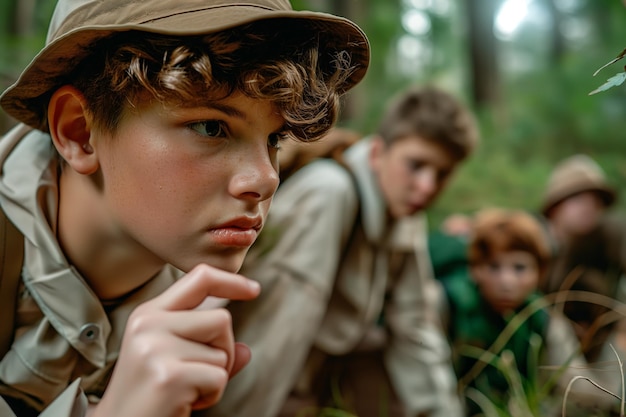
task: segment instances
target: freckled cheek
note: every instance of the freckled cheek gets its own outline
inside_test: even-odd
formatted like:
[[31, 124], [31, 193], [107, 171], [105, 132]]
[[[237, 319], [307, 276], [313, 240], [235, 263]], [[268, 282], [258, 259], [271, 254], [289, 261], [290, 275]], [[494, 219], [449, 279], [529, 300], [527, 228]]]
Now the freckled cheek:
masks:
[[138, 175], [131, 179], [120, 178], [115, 188], [111, 187], [110, 199], [113, 199], [113, 204], [117, 205], [118, 210], [126, 220], [136, 222], [137, 225], [146, 223], [157, 224], [163, 224], [163, 218], [170, 210], [168, 209], [169, 201], [176, 201], [176, 196], [171, 195], [170, 188], [165, 185], [158, 176], [150, 175]]
[[110, 196], [119, 209], [134, 217], [136, 221], [141, 223], [158, 221], [162, 224], [165, 217], [172, 213], [177, 206], [181, 206], [181, 200], [185, 199], [185, 187], [190, 188], [192, 184], [193, 174], [190, 169], [174, 160], [168, 161], [153, 157], [142, 160], [139, 158], [126, 160], [124, 166], [132, 169], [121, 170], [115, 169], [121, 167], [111, 166], [113, 172], [104, 183], [108, 185]]
[[388, 169], [381, 178], [381, 181], [388, 190], [388, 191], [395, 190], [395, 193], [405, 193], [411, 186], [410, 176], [407, 174], [406, 170], [400, 167], [393, 167]]
[[150, 192], [155, 199], [161, 200], [163, 206], [168, 207], [175, 206], [177, 212], [184, 214], [190, 214], [195, 206], [205, 204], [207, 196], [217, 193], [215, 184], [221, 184], [218, 173], [192, 163], [179, 163], [175, 162], [168, 165], [152, 178], [147, 178], [147, 181], [151, 181]]

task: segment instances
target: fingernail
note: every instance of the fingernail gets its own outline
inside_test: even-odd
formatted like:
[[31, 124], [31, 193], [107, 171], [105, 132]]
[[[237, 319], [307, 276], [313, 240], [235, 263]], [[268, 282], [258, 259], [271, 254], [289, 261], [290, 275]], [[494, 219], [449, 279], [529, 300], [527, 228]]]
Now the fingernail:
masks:
[[248, 280], [248, 284], [251, 289], [255, 291], [260, 291], [260, 285], [257, 281], [249, 279]]

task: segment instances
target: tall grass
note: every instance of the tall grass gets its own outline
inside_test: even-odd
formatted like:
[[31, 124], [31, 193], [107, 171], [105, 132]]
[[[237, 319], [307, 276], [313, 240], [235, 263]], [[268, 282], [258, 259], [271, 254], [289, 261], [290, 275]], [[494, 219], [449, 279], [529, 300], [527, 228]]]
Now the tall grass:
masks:
[[[624, 377], [622, 360], [616, 350], [611, 346], [616, 357], [615, 371], [621, 373], [621, 391], [619, 395], [612, 392], [588, 376], [575, 376], [568, 384], [562, 398], [555, 397], [552, 391], [574, 357], [567, 358], [545, 381], [533, 370], [540, 370], [539, 361], [541, 339], [538, 335], [530, 340], [531, 352], [528, 359], [530, 372], [526, 379], [520, 375], [512, 353], [507, 350], [501, 351], [509, 339], [528, 318], [538, 311], [545, 308], [560, 308], [565, 301], [587, 302], [603, 306], [610, 309], [610, 313], [599, 317], [592, 329], [596, 329], [626, 316], [626, 305], [606, 296], [585, 291], [576, 291], [569, 290], [543, 296], [528, 305], [511, 320], [492, 345], [486, 350], [468, 347], [463, 353], [478, 360], [476, 364], [466, 375], [459, 379], [459, 392], [479, 407], [485, 417], [543, 417], [551, 415], [556, 416], [559, 409], [561, 417], [567, 417], [568, 402], [576, 399], [571, 397], [572, 388], [575, 383], [590, 383], [596, 390], [616, 398], [615, 409], [619, 404], [619, 416], [624, 417]], [[481, 392], [471, 386], [471, 382], [488, 366], [494, 366], [504, 375], [509, 387], [506, 404], [498, 404], [490, 399], [489, 393]], [[594, 417], [615, 416], [615, 410], [594, 410]], [[592, 339], [591, 335], [586, 339]]]
[[[596, 410], [585, 416], [606, 417], [626, 417], [624, 410], [625, 394], [623, 365], [622, 360], [616, 350], [611, 346], [616, 357], [615, 372], [619, 372], [621, 377], [621, 392], [617, 394], [612, 392], [593, 379], [583, 375], [572, 378], [560, 398], [554, 394], [554, 388], [574, 357], [568, 358], [546, 378], [539, 375], [542, 338], [538, 335], [533, 335], [529, 341], [531, 347], [528, 362], [529, 373], [525, 378], [519, 372], [515, 358], [511, 352], [503, 349], [509, 339], [525, 321], [538, 311], [545, 308], [552, 308], [558, 311], [566, 301], [586, 302], [603, 306], [609, 309], [611, 313], [600, 317], [592, 329], [596, 329], [626, 316], [626, 304], [619, 302], [612, 298], [591, 292], [566, 290], [536, 299], [513, 317], [491, 346], [485, 350], [472, 347], [463, 348], [463, 354], [477, 359], [473, 368], [465, 375], [459, 379], [459, 393], [469, 401], [475, 402], [485, 417], [540, 417], [555, 416], [568, 417], [568, 405], [576, 400], [572, 390], [575, 384], [589, 384], [597, 390], [615, 398], [615, 407], [611, 410]], [[501, 404], [494, 402], [487, 392], [482, 392], [470, 385], [472, 381], [488, 366], [495, 366], [504, 376], [508, 384], [507, 400]], [[332, 390], [334, 406], [330, 407], [305, 407], [295, 417], [358, 417], [343, 399], [342, 394], [337, 384], [333, 384]], [[388, 416], [387, 410], [380, 410], [380, 417]]]

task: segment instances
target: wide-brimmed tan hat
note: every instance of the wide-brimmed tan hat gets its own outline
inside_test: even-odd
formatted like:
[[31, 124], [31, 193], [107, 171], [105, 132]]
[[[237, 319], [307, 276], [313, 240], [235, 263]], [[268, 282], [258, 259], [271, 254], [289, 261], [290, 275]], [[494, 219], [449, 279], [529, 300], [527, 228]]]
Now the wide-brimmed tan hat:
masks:
[[320, 44], [329, 50], [348, 51], [354, 70], [341, 89], [346, 92], [363, 78], [369, 64], [370, 51], [367, 37], [357, 25], [344, 18], [325, 13], [293, 10], [289, 0], [248, 0], [242, 3], [229, 0], [59, 0], [50, 24], [46, 45], [23, 72], [15, 84], [8, 88], [0, 98], [0, 104], [9, 115], [26, 124], [42, 130], [45, 126], [45, 104], [38, 99], [58, 86], [59, 80], [90, 54], [88, 46], [100, 39], [117, 32], [135, 30], [168, 35], [196, 35], [209, 34], [256, 21], [277, 19], [276, 32], [281, 33], [283, 19], [293, 20], [298, 30], [311, 32], [311, 36], [320, 37]]
[[549, 179], [544, 195], [541, 210], [544, 215], [547, 215], [552, 208], [565, 199], [581, 192], [590, 191], [596, 192], [600, 196], [607, 207], [613, 204], [616, 198], [616, 190], [608, 184], [605, 174], [601, 167], [592, 159], [586, 155], [579, 154], [569, 157], [558, 164], [554, 169]]

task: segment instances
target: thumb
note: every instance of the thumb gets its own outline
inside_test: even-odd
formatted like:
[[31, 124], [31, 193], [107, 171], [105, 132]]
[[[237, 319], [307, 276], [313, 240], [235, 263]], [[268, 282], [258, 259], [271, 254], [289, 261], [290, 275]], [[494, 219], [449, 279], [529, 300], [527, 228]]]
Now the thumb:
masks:
[[250, 349], [246, 344], [239, 342], [235, 343], [235, 355], [233, 367], [230, 374], [230, 378], [234, 377], [234, 376], [248, 364], [251, 359], [252, 355]]

